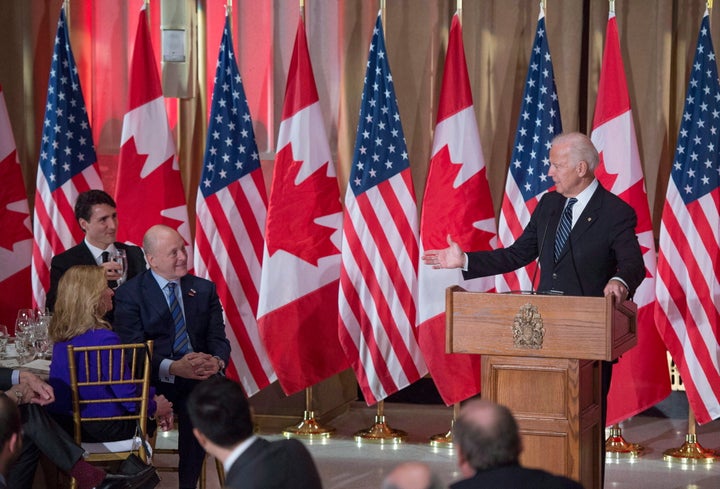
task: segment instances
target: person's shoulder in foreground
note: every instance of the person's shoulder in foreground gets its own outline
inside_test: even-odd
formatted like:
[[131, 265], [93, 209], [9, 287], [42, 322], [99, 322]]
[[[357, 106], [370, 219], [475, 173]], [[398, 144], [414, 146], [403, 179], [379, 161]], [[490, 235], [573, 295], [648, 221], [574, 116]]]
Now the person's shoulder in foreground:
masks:
[[196, 385], [188, 398], [187, 405], [188, 414], [192, 422], [194, 434], [204, 449], [223, 463], [226, 473], [225, 486], [232, 489], [322, 489], [322, 484], [318, 471], [310, 453], [303, 443], [295, 439], [269, 441], [254, 435], [254, 426], [248, 400], [241, 386], [237, 383], [224, 377], [217, 376]]

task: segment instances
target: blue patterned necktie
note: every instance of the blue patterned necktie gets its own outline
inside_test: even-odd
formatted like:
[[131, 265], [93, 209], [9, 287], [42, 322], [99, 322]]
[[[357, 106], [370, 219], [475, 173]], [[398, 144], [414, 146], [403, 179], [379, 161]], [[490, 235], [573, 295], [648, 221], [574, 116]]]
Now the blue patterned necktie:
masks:
[[176, 355], [184, 355], [188, 350], [189, 340], [185, 323], [184, 316], [175, 292], [176, 286], [175, 282], [169, 282], [167, 286], [169, 302], [169, 306], [173, 319], [175, 327], [175, 333], [173, 347], [173, 353]]
[[569, 198], [566, 206], [563, 212], [556, 236], [554, 254], [555, 261], [557, 261], [568, 238], [572, 227], [572, 209], [577, 200], [575, 197]]

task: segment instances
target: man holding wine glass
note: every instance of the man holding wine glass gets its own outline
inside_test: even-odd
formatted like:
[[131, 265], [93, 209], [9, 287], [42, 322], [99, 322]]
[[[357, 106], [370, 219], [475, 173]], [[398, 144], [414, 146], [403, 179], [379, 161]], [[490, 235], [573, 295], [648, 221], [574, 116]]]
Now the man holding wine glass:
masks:
[[80, 194], [77, 199], [74, 210], [77, 222], [85, 234], [84, 241], [51, 259], [51, 283], [46, 299], [46, 306], [51, 312], [54, 306], [59, 280], [68, 269], [76, 265], [98, 265], [103, 267], [110, 287], [114, 288], [146, 269], [146, 262], [141, 248], [116, 241], [118, 219], [115, 202], [110, 195], [101, 190], [90, 190]]

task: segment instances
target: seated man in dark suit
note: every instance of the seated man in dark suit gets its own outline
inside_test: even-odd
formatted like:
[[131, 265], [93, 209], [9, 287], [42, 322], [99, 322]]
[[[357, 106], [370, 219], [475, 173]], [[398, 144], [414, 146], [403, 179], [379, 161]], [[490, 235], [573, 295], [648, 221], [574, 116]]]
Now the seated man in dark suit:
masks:
[[[121, 282], [129, 279], [146, 269], [146, 263], [141, 248], [116, 242], [118, 220], [115, 201], [105, 192], [101, 190], [90, 190], [80, 194], [76, 201], [74, 211], [77, 222], [85, 234], [85, 239], [77, 245], [53, 257], [51, 261], [51, 283], [46, 299], [46, 307], [52, 310], [56, 299], [58, 283], [63, 274], [71, 267], [77, 265], [99, 265], [104, 267], [109, 284], [113, 289]], [[124, 250], [127, 258], [127, 269], [125, 274], [121, 273], [121, 265], [109, 259], [116, 250]]]
[[[87, 463], [83, 457], [84, 452], [62, 428], [53, 421], [42, 406], [52, 403], [55, 399], [52, 387], [31, 373], [0, 367], [0, 397], [11, 400], [18, 406], [22, 425], [22, 441], [16, 449], [17, 460], [13, 463], [7, 462], [8, 466], [3, 466], [3, 455], [0, 455], [0, 474], [7, 470], [7, 487], [14, 489], [28, 489], [32, 487], [40, 451], [44, 453], [59, 469], [77, 480], [79, 489], [110, 489], [115, 488], [132, 489], [138, 487], [144, 482], [146, 473], [151, 467], [133, 475], [122, 475], [108, 474], [104, 471]], [[4, 416], [0, 414], [0, 422], [5, 423]], [[0, 488], [4, 486], [0, 476]], [[3, 431], [0, 427], [0, 440]]]
[[4, 395], [0, 395], [0, 489], [5, 489], [8, 487], [6, 478], [10, 467], [19, 454], [22, 446], [22, 428], [19, 410], [13, 401], [8, 397]]
[[222, 308], [213, 282], [188, 274], [188, 257], [183, 239], [177, 231], [165, 225], [154, 225], [146, 233], [142, 242], [150, 269], [140, 274], [118, 288], [115, 293], [115, 313], [113, 328], [124, 343], [134, 343], [155, 340], [152, 358], [152, 382], [158, 394], [162, 394], [172, 402], [178, 425], [179, 474], [178, 479], [180, 489], [195, 489], [200, 474], [205, 452], [195, 439], [185, 408], [185, 402], [190, 392], [197, 383], [223, 372], [230, 355], [230, 345], [226, 336]]
[[188, 414], [193, 425], [193, 432], [204, 449], [223, 463], [226, 474], [225, 487], [235, 489], [322, 489], [322, 483], [311, 455], [302, 443], [295, 439], [281, 440], [272, 442], [253, 435], [253, 423], [248, 401], [240, 385], [226, 378], [216, 377], [196, 385], [187, 402]]
[[581, 484], [569, 478], [554, 475], [542, 470], [521, 467], [519, 463], [521, 444], [517, 423], [507, 407], [484, 400], [477, 399], [466, 402], [462, 407], [460, 413], [453, 427], [453, 440], [457, 449], [459, 470], [467, 478], [451, 485], [450, 489], [473, 489], [490, 488], [519, 489], [583, 489]]

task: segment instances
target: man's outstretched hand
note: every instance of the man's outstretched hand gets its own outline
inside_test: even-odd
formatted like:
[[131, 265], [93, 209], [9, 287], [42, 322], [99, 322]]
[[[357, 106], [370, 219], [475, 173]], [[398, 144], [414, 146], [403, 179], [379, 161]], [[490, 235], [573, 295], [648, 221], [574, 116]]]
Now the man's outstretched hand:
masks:
[[435, 269], [440, 269], [463, 268], [465, 265], [465, 255], [459, 246], [452, 238], [450, 234], [447, 235], [447, 241], [450, 247], [440, 250], [426, 250], [421, 258], [425, 264], [431, 266]]

